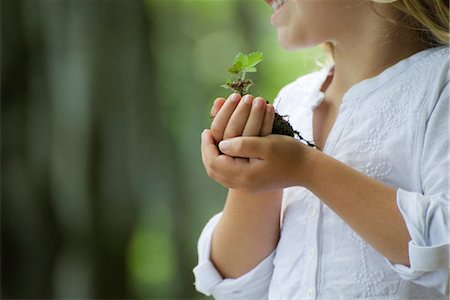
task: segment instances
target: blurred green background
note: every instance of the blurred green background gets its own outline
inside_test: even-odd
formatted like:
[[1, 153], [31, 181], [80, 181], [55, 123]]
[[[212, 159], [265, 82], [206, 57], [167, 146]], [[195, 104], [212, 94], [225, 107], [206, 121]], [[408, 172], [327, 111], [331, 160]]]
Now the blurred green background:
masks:
[[318, 67], [316, 63], [324, 58], [318, 48], [288, 53], [278, 45], [276, 32], [270, 25], [271, 8], [261, 0], [207, 0], [203, 1], [173, 0], [1, 0], [1, 295], [2, 299], [54, 299], [59, 298], [82, 299], [203, 299], [194, 289], [192, 269], [197, 263], [196, 245], [198, 237], [206, 221], [223, 207], [226, 189], [207, 177], [200, 159], [200, 132], [209, 126], [209, 111], [214, 98], [229, 95], [221, 86], [229, 76], [226, 71], [237, 52], [263, 51], [265, 58], [251, 78], [256, 82], [252, 92], [271, 101], [283, 85]]

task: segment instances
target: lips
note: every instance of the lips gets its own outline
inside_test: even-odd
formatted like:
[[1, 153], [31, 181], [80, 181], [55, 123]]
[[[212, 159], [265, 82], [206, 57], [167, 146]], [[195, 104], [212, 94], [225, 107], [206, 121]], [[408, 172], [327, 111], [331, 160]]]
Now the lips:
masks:
[[265, 0], [265, 2], [269, 4], [274, 10], [275, 11], [276, 11], [280, 8], [287, 2], [289, 1], [287, 0]]

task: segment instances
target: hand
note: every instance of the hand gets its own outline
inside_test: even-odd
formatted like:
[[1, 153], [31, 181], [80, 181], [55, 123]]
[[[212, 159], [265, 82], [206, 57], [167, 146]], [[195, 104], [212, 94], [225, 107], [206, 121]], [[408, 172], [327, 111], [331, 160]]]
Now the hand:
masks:
[[263, 136], [271, 134], [275, 111], [272, 105], [266, 103], [264, 99], [260, 97], [255, 98], [251, 95], [247, 95], [241, 98], [239, 94], [235, 93], [229, 96], [227, 100], [223, 98], [217, 98], [214, 103], [210, 113], [213, 120], [211, 127], [211, 131], [216, 142], [217, 143], [224, 139], [240, 136]]
[[226, 187], [248, 192], [255, 192], [270, 191], [291, 186], [304, 186], [307, 182], [308, 174], [312, 169], [313, 162], [316, 154], [320, 152], [305, 145], [291, 137], [279, 135], [270, 135], [263, 137], [237, 137], [220, 142], [218, 149], [211, 131], [206, 129], [202, 134], [202, 157], [203, 163], [209, 176]]

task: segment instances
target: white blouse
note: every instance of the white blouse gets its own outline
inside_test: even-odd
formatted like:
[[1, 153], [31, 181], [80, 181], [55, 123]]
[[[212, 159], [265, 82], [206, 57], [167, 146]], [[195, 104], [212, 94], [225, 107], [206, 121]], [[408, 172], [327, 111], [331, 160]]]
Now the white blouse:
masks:
[[[440, 47], [422, 51], [395, 64], [377, 76], [357, 83], [344, 96], [337, 118], [324, 147], [323, 152], [363, 173], [397, 189], [397, 204], [403, 216], [412, 239], [409, 244], [410, 267], [391, 263], [362, 239], [341, 219], [312, 193], [300, 186], [284, 189], [283, 200], [281, 236], [276, 249], [255, 268], [239, 278], [233, 279], [222, 279], [209, 258], [211, 237], [221, 214], [214, 216], [208, 223], [201, 234], [198, 245], [199, 262], [194, 271], [197, 290], [207, 295], [212, 295], [217, 299], [315, 299], [337, 300], [362, 299], [447, 299], [449, 294], [449, 237], [448, 218], [450, 167], [449, 144], [449, 47]], [[276, 107], [280, 114], [289, 116], [289, 122], [307, 139], [312, 141], [312, 110], [324, 99], [320, 89], [330, 70], [329, 65], [321, 70], [302, 77], [284, 87], [276, 99]]]

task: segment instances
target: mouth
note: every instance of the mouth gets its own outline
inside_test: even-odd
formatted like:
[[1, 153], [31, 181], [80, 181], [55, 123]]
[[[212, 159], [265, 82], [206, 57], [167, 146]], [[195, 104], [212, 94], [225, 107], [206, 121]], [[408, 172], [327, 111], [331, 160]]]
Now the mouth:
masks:
[[269, 4], [274, 10], [275, 11], [276, 11], [281, 8], [284, 4], [288, 2], [288, 0], [265, 0], [265, 2]]

